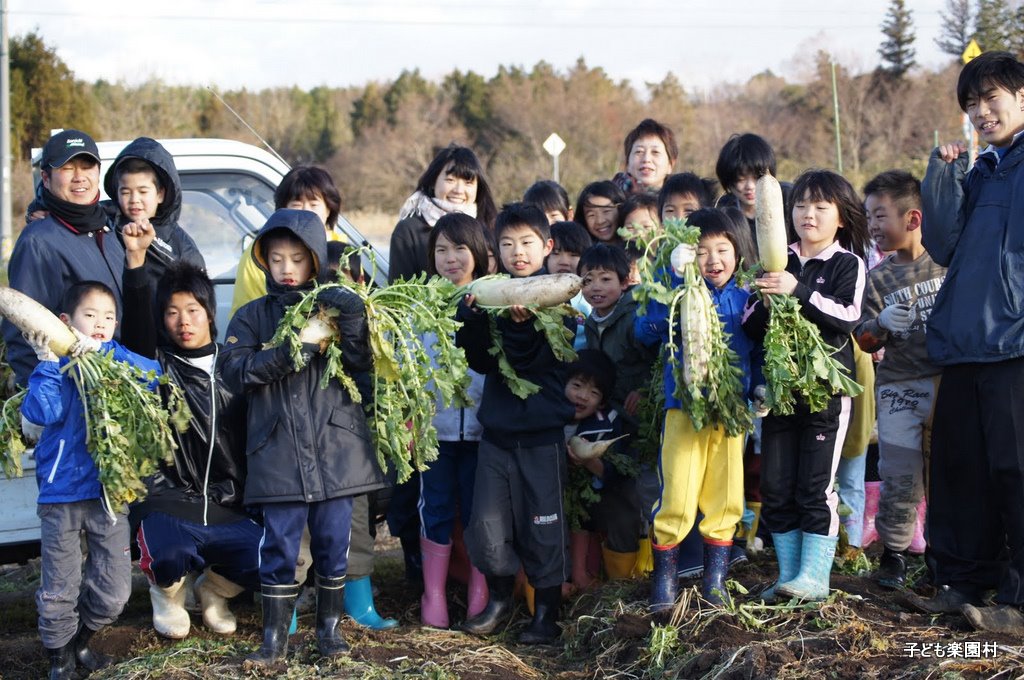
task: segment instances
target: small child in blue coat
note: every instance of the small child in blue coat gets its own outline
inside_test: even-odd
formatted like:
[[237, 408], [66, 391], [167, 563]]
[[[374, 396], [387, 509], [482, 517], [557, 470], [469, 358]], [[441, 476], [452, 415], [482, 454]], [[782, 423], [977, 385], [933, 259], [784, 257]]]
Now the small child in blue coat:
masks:
[[[69, 359], [59, 358], [48, 348], [50, 339], [44, 331], [24, 334], [39, 360], [28, 381], [28, 390], [21, 409], [25, 419], [44, 428], [35, 449], [39, 515], [41, 522], [41, 576], [36, 598], [40, 636], [50, 658], [50, 678], [72, 678], [77, 664], [90, 672], [110, 664], [110, 658], [91, 651], [87, 645], [95, 632], [116, 621], [131, 593], [130, 529], [125, 506], [109, 507], [104, 498], [98, 470], [86, 445], [87, 431], [83, 404], [70, 374], [60, 372]], [[79, 341], [70, 350], [74, 357], [89, 351], [113, 351], [113, 358], [160, 374], [159, 363], [131, 352], [112, 340], [117, 321], [117, 305], [114, 293], [104, 283], [84, 280], [71, 286], [63, 295], [60, 319], [69, 325]], [[82, 572], [83, 558], [80, 537], [84, 531], [88, 551]]]

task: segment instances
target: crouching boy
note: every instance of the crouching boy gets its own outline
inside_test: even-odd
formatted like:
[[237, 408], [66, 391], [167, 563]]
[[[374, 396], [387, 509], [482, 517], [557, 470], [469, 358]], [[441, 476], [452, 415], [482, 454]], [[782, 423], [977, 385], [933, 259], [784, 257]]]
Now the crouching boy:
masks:
[[[535, 329], [533, 316], [521, 306], [512, 307], [511, 317], [494, 319], [507, 358], [518, 375], [538, 385], [541, 390], [523, 400], [511, 392], [501, 375], [496, 358], [488, 352], [492, 346], [488, 315], [476, 308], [471, 295], [459, 307], [458, 318], [464, 324], [457, 334], [457, 343], [465, 349], [470, 368], [486, 376], [478, 416], [483, 429], [478, 453], [473, 512], [465, 538], [472, 562], [486, 576], [491, 600], [481, 614], [466, 620], [463, 630], [480, 635], [490, 634], [510, 612], [514, 578], [521, 565], [535, 593], [535, 616], [518, 640], [526, 645], [553, 641], [561, 633], [557, 625], [562, 583], [568, 579], [567, 530], [561, 501], [567, 467], [564, 428], [573, 418], [574, 409], [564, 394], [566, 367], [553, 353], [542, 332]], [[545, 273], [544, 262], [552, 247], [547, 220], [540, 208], [517, 203], [506, 206], [497, 217], [495, 228], [502, 266], [515, 278]]]
[[[320, 342], [329, 339], [307, 327], [301, 333], [305, 366], [298, 371], [287, 346], [263, 348], [273, 335], [287, 307], [299, 301], [300, 294], [329, 276], [325, 229], [319, 217], [310, 211], [283, 209], [273, 213], [254, 241], [252, 257], [266, 276], [268, 294], [241, 307], [228, 326], [221, 374], [231, 390], [245, 392], [248, 406], [247, 425], [245, 503], [262, 507], [264, 526], [259, 569], [263, 605], [264, 635], [262, 647], [247, 659], [260, 665], [276, 661], [287, 653], [288, 630], [300, 585], [294, 578], [303, 526], [309, 526], [317, 592], [316, 634], [318, 649], [323, 656], [339, 655], [349, 650], [337, 627], [342, 616], [353, 497], [385, 486], [362, 409], [335, 380], [324, 389], [318, 387], [328, 361], [320, 352]], [[321, 303], [335, 307], [343, 367], [350, 374], [371, 368], [365, 311], [359, 297], [349, 291], [334, 289], [323, 295]]]
[[[27, 394], [21, 407], [25, 419], [44, 428], [35, 449], [37, 481], [39, 488], [37, 513], [41, 521], [41, 582], [36, 596], [40, 636], [50, 658], [50, 680], [72, 679], [77, 664], [90, 671], [109, 665], [112, 659], [89, 650], [88, 643], [97, 631], [115, 621], [131, 594], [130, 530], [125, 507], [108, 507], [104, 501], [99, 472], [86, 445], [87, 430], [84, 408], [70, 373], [60, 372], [68, 359], [58, 359], [48, 347], [50, 337], [36, 331], [25, 336], [40, 361], [29, 378]], [[112, 340], [117, 318], [117, 303], [113, 292], [101, 282], [85, 281], [72, 285], [63, 295], [60, 318], [71, 327], [79, 341], [72, 348], [73, 357], [88, 351], [114, 351], [113, 358], [159, 374], [159, 363], [130, 352]], [[82, 574], [82, 553], [80, 537], [84, 533], [88, 552]]]

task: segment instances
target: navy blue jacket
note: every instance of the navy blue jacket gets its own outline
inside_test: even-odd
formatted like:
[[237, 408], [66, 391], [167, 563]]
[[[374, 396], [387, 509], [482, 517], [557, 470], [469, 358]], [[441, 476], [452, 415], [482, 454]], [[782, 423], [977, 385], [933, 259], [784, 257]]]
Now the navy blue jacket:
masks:
[[1024, 356], [1024, 143], [1019, 135], [1000, 162], [994, 150], [982, 152], [971, 172], [967, 171], [968, 155], [965, 151], [952, 165], [945, 162], [933, 150], [922, 186], [923, 221], [922, 230], [923, 244], [935, 262], [948, 267], [946, 278], [938, 293], [928, 320], [926, 342], [930, 358], [938, 365], [978, 362], [998, 362]]
[[[73, 284], [87, 280], [95, 280], [104, 283], [114, 292], [119, 312], [121, 308], [121, 281], [124, 264], [124, 248], [108, 228], [89, 233], [80, 233], [52, 215], [27, 225], [17, 240], [8, 266], [9, 286], [33, 298], [56, 315], [64, 292]], [[7, 360], [14, 371], [17, 384], [24, 386], [38, 361], [34, 351], [22, 337], [17, 327], [4, 319], [1, 330], [7, 347]]]
[[[299, 300], [298, 290], [312, 286], [288, 287], [274, 282], [263, 259], [261, 240], [271, 231], [285, 228], [297, 236], [314, 256], [314, 270], [324, 282], [329, 278], [325, 228], [314, 212], [284, 209], [275, 212], [258, 234], [252, 250], [254, 261], [266, 273], [268, 294], [241, 307], [230, 321], [220, 365], [223, 379], [231, 392], [245, 393], [248, 405], [246, 454], [248, 467], [245, 483], [245, 504], [297, 501], [311, 503], [339, 497], [360, 495], [385, 486], [363, 410], [335, 380], [324, 390], [318, 385], [328, 360], [313, 349], [303, 370], [296, 372], [288, 347], [263, 348], [273, 336], [286, 308]], [[367, 323], [362, 301], [353, 293], [345, 291], [337, 301], [343, 368], [353, 374], [369, 370], [372, 360], [367, 337]]]

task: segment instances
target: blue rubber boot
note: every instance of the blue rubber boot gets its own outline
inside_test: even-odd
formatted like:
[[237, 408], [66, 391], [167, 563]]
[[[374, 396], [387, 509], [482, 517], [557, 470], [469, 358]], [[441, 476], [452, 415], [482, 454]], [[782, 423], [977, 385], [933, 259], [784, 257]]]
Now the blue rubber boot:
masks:
[[800, 569], [802, 534], [799, 529], [780, 534], [773, 533], [772, 537], [779, 569], [779, 578], [774, 584], [762, 593], [762, 599], [767, 602], [773, 602], [776, 598], [776, 589], [779, 584], [789, 581], [796, 577]]
[[732, 541], [716, 541], [709, 539], [705, 539], [704, 546], [704, 568], [702, 584], [702, 595], [705, 600], [715, 606], [731, 604], [731, 600], [724, 581], [730, 565], [730, 557], [732, 546]]
[[677, 563], [677, 576], [681, 579], [691, 579], [700, 578], [704, 571], [703, 550], [703, 538], [700, 534], [698, 528], [699, 521], [703, 516], [698, 513], [697, 520], [685, 538], [678, 544]]
[[803, 532], [799, 572], [796, 577], [789, 581], [781, 582], [775, 587], [778, 595], [812, 601], [827, 599], [829, 592], [830, 574], [835, 554], [838, 538]]
[[291, 621], [288, 632], [289, 636], [294, 635], [297, 631], [297, 610], [293, 609], [292, 614]]
[[654, 569], [652, 576], [652, 589], [650, 601], [650, 608], [652, 612], [662, 611], [673, 608], [678, 594], [678, 576], [677, 578], [679, 545], [664, 546], [652, 544], [652, 553]]
[[369, 576], [364, 576], [347, 582], [345, 586], [344, 601], [344, 609], [346, 614], [354, 620], [358, 625], [376, 630], [385, 630], [394, 628], [399, 625], [398, 620], [381, 617], [375, 609], [372, 590], [372, 586]]

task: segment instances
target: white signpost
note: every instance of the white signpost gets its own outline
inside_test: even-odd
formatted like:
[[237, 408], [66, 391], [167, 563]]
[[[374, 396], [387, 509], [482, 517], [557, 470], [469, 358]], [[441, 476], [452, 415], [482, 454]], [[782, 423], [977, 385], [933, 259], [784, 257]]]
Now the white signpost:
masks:
[[559, 183], [559, 157], [566, 147], [565, 141], [556, 133], [552, 133], [543, 143], [543, 149], [552, 156], [553, 162], [553, 180]]

